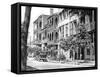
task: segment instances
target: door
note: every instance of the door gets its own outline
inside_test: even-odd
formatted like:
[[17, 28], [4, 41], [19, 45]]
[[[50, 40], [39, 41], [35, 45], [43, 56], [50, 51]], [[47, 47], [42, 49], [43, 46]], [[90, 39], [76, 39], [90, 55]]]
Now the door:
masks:
[[85, 48], [86, 47], [81, 47], [81, 60], [84, 60], [84, 56], [85, 56], [84, 54], [85, 50], [84, 52]]

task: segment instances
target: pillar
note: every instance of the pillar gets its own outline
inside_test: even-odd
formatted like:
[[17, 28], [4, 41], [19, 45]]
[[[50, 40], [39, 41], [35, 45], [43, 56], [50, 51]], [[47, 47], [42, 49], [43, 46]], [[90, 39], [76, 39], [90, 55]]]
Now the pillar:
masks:
[[73, 49], [72, 53], [73, 51], [73, 60], [75, 60], [75, 51]]
[[76, 49], [77, 55], [77, 60], [78, 58], [78, 46]]
[[81, 47], [79, 52], [80, 54], [80, 61], [81, 59]]

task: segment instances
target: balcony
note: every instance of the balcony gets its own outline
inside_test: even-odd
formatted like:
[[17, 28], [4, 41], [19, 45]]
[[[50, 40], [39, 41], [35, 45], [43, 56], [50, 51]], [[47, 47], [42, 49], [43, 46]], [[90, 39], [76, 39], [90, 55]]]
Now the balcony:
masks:
[[41, 41], [43, 43], [47, 43], [48, 42], [48, 38], [47, 40], [46, 38]]
[[36, 28], [34, 31], [34, 33], [35, 35], [38, 31]]
[[37, 44], [41, 44], [41, 40], [36, 40], [38, 39], [34, 40], [32, 44], [37, 45]]
[[34, 34], [39, 32], [40, 34], [42, 31], [42, 29], [35, 29], [34, 32]]

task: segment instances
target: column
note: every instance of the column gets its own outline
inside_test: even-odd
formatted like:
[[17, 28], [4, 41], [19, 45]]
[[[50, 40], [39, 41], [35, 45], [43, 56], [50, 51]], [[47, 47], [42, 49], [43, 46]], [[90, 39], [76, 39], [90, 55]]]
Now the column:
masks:
[[79, 61], [79, 47], [77, 47], [77, 58]]
[[80, 61], [81, 59], [81, 47], [79, 52], [80, 54]]
[[76, 48], [77, 50], [76, 49], [77, 54], [77, 60], [78, 58], [78, 47]]
[[73, 60], [75, 60], [75, 51], [73, 49], [72, 53], [73, 51]]

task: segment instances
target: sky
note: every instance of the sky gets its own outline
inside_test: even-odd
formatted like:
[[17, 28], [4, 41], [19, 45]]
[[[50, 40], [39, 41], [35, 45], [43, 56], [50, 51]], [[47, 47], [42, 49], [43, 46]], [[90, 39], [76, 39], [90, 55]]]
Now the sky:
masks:
[[[31, 12], [31, 14], [29, 28], [28, 33], [29, 31], [28, 37], [28, 41], [26, 42], [30, 43], [28, 42], [33, 41], [33, 37], [34, 39], [33, 34], [33, 27], [34, 29], [33, 25], [34, 27], [33, 23], [41, 14], [50, 15], [50, 8], [38, 7], [32, 7]], [[25, 6], [22, 6], [21, 9], [21, 17], [22, 19], [21, 20], [21, 24], [24, 20], [25, 10]], [[59, 9], [57, 8], [53, 8], [54, 12], [55, 13], [59, 11]]]

